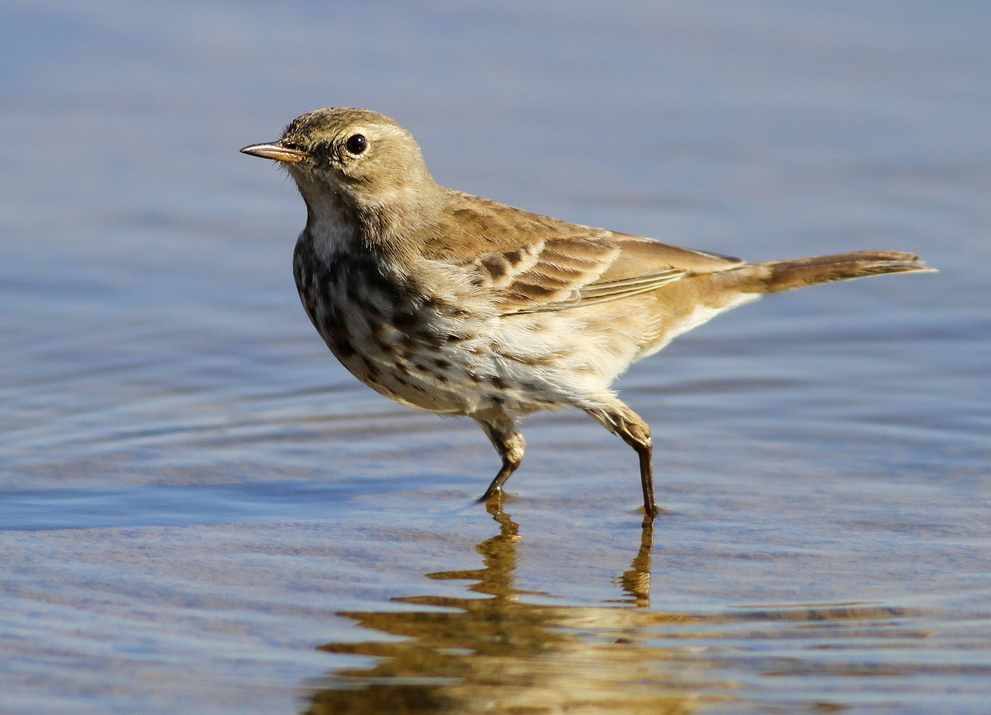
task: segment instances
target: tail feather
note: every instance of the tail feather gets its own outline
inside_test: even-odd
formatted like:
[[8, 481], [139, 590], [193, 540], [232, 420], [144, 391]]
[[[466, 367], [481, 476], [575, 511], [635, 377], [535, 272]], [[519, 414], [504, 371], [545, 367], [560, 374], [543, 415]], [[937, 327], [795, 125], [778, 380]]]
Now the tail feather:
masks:
[[751, 275], [758, 280], [751, 290], [744, 288], [744, 292], [778, 293], [821, 283], [892, 273], [926, 271], [930, 272], [936, 270], [928, 267], [914, 254], [891, 251], [860, 251], [848, 253], [755, 264], [736, 270], [758, 269]]

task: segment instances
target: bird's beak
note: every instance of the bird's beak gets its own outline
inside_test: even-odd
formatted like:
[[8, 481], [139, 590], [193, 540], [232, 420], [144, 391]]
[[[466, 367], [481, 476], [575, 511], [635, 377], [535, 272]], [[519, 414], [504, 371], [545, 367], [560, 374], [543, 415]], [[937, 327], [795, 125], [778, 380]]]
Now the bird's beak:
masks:
[[302, 161], [309, 157], [308, 153], [299, 150], [282, 147], [278, 142], [274, 143], [264, 143], [247, 146], [239, 150], [243, 153], [258, 157], [265, 158], [285, 163], [297, 163]]

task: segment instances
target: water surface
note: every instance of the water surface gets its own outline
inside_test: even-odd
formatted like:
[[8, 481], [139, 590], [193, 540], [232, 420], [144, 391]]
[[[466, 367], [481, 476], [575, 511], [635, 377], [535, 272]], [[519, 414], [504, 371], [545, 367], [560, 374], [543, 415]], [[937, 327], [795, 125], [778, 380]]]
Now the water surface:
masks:
[[[450, 712], [986, 712], [991, 690], [991, 550], [988, 272], [991, 180], [991, 12], [980, 2], [892, 2], [472, 3], [148, 3], [46, 0], [1, 6], [0, 208], [0, 547], [4, 553], [0, 602], [0, 709], [9, 713]], [[581, 414], [538, 415], [524, 424], [530, 450], [500, 510], [473, 504], [499, 465], [476, 425], [402, 408], [361, 386], [334, 361], [305, 319], [291, 280], [291, 247], [304, 219], [303, 204], [283, 175], [236, 149], [275, 138], [289, 118], [327, 104], [363, 106], [390, 114], [414, 132], [440, 182], [542, 213], [759, 261], [878, 247], [918, 252], [942, 271], [818, 287], [742, 308], [689, 334], [621, 379], [623, 397], [654, 426], [661, 515], [650, 532], [641, 530], [635, 455]]]

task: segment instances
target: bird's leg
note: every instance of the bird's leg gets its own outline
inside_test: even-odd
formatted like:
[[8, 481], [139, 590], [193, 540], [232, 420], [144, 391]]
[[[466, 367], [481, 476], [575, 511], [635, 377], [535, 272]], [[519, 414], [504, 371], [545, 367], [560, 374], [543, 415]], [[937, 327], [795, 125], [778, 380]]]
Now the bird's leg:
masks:
[[644, 503], [645, 522], [651, 521], [655, 518], [657, 511], [654, 498], [652, 456], [652, 442], [650, 429], [646, 422], [622, 402], [616, 399], [608, 407], [586, 408], [585, 411], [611, 432], [618, 435], [637, 452], [639, 458], [640, 472]]
[[475, 418], [496, 449], [502, 459], [502, 467], [478, 502], [487, 502], [493, 497], [502, 492], [502, 485], [520, 465], [524, 456], [526, 443], [523, 436], [518, 430], [513, 420], [504, 415], [483, 418], [479, 417]]

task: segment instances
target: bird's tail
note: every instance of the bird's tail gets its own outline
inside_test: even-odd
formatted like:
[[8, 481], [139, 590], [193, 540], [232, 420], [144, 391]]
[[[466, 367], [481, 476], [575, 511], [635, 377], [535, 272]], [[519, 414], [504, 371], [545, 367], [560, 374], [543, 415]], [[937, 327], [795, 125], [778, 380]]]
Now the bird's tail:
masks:
[[737, 270], [750, 275], [737, 286], [743, 293], [779, 293], [821, 283], [892, 273], [928, 271], [936, 270], [926, 266], [917, 256], [909, 253], [890, 251], [860, 251], [848, 253], [763, 263], [744, 266]]

